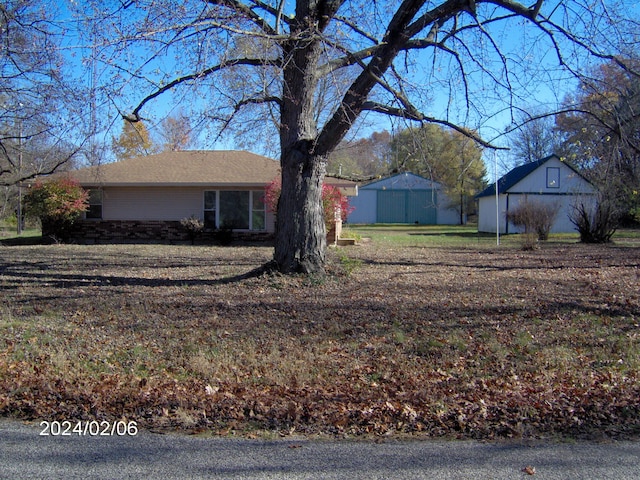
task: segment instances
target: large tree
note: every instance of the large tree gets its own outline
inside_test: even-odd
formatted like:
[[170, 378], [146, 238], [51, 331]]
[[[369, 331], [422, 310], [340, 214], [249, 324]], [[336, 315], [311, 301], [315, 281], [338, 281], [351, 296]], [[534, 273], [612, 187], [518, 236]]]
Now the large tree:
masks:
[[[138, 0], [134, 2], [101, 2], [101, 31], [115, 33], [105, 44], [101, 58], [118, 68], [112, 85], [119, 90], [136, 84], [136, 93], [144, 92], [127, 117], [139, 121], [160, 97], [176, 93], [186, 86], [203, 87], [189, 100], [206, 101], [205, 108], [211, 123], [227, 129], [235, 124], [265, 141], [275, 137], [267, 132], [268, 125], [276, 127], [282, 176], [282, 189], [278, 209], [274, 259], [281, 272], [315, 272], [324, 270], [326, 243], [320, 192], [329, 156], [359, 119], [371, 113], [395, 117], [410, 122], [433, 122], [443, 124], [486, 145], [474, 132], [481, 120], [536, 93], [540, 82], [562, 84], [593, 59], [611, 58], [617, 42], [636, 29], [628, 26], [617, 15], [634, 11], [629, 7], [579, 1], [522, 3], [512, 0], [395, 0], [391, 1], [329, 0]], [[142, 42], [147, 48], [129, 48], [136, 41]], [[264, 117], [254, 113], [257, 106], [263, 107]], [[438, 107], [439, 93], [444, 93], [445, 101]]]

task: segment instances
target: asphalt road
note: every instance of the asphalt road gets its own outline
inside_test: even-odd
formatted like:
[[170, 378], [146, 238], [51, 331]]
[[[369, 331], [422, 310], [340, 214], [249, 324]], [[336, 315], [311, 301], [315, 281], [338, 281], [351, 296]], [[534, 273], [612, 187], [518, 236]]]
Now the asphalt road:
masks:
[[134, 436], [40, 436], [40, 426], [0, 419], [0, 479], [135, 479], [139, 478], [172, 479], [230, 478], [235, 479], [435, 479], [618, 479], [640, 479], [640, 441], [595, 443], [538, 443], [534, 445], [515, 442], [503, 443], [485, 443], [469, 441], [388, 441], [377, 443], [368, 441], [284, 439], [280, 440], [247, 440], [208, 438], [170, 434], [161, 435], [143, 431]]

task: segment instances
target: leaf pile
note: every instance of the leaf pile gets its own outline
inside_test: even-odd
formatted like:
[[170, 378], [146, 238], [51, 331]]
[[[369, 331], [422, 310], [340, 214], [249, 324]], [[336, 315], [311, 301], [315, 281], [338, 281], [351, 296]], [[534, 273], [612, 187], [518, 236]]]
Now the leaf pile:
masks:
[[[532, 253], [510, 248], [457, 248], [387, 247], [370, 243], [333, 253], [332, 275], [323, 278], [268, 275], [247, 278], [245, 274], [269, 260], [271, 248], [256, 246], [226, 248], [146, 245], [106, 246], [45, 246], [4, 248], [0, 268], [0, 415], [30, 419], [65, 420], [136, 420], [142, 427], [251, 435], [264, 430], [288, 434], [379, 435], [412, 434], [474, 438], [562, 436], [631, 436], [640, 433], [640, 247], [549, 244]], [[340, 266], [349, 258], [348, 275]]]

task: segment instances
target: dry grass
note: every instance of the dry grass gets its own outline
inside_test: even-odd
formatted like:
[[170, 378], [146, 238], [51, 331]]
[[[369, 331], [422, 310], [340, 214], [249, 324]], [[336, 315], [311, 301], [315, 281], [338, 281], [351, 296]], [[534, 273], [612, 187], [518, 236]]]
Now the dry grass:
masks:
[[480, 438], [557, 435], [636, 435], [640, 430], [640, 247], [586, 246], [556, 241], [532, 253], [508, 246], [499, 249], [473, 241], [443, 247], [421, 244], [418, 236], [404, 242], [375, 241], [331, 252], [333, 274], [327, 277], [242, 276], [271, 258], [270, 247], [248, 246], [230, 248], [152, 245], [3, 247], [0, 263], [0, 414], [7, 416], [53, 419], [130, 419], [150, 428], [206, 429], [225, 434], [262, 431], [341, 434], [388, 434], [413, 433]]

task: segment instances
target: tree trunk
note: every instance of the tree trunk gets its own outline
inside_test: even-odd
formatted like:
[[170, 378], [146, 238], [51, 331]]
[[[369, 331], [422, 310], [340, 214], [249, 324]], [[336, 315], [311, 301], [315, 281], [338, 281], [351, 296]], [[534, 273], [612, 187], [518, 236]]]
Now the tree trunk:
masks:
[[324, 272], [327, 242], [322, 203], [322, 186], [326, 170], [326, 159], [314, 156], [310, 153], [294, 149], [282, 153], [281, 163], [282, 167], [282, 187], [278, 207], [274, 259], [281, 273], [315, 273]]
[[281, 192], [278, 204], [274, 260], [280, 273], [309, 273], [324, 272], [327, 242], [322, 203], [322, 186], [326, 171], [327, 155], [315, 153], [314, 149], [318, 148], [315, 97], [318, 81], [317, 63], [321, 52], [319, 36], [315, 34], [317, 26], [313, 19], [319, 15], [313, 3], [298, 2], [296, 7], [297, 11], [296, 20], [292, 26], [292, 39], [283, 45], [284, 58], [282, 102], [280, 106], [281, 122], [280, 136], [281, 156]]

